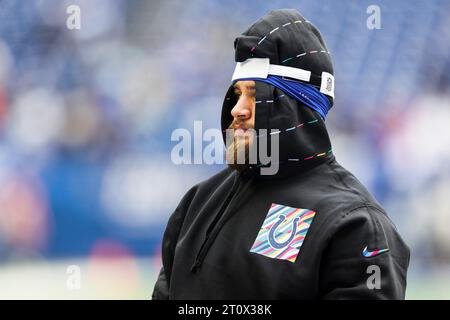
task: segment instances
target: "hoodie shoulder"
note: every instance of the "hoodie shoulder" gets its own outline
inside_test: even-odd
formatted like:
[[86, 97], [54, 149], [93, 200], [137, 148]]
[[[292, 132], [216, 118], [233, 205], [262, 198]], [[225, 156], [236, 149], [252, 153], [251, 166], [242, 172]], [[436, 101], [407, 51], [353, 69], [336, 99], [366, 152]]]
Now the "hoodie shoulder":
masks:
[[229, 168], [225, 168], [212, 176], [196, 184], [189, 189], [183, 197], [180, 202], [172, 216], [169, 220], [169, 224], [171, 219], [175, 219], [176, 216], [178, 220], [183, 220], [187, 212], [191, 208], [193, 203], [201, 202], [208, 198], [209, 194], [210, 194], [220, 185], [234, 174], [234, 171]]
[[194, 186], [198, 189], [211, 188], [211, 186], [216, 186], [229, 177], [235, 174], [236, 172], [230, 168], [227, 167], [210, 177], [200, 182]]
[[375, 208], [378, 214], [382, 214], [387, 215], [384, 209], [363, 184], [350, 172], [344, 168], [335, 160], [326, 163], [323, 172], [323, 179], [321, 179], [322, 183], [327, 185], [326, 190], [320, 202], [325, 202], [331, 205], [331, 207], [338, 208], [340, 212], [349, 212], [359, 207], [367, 206]]

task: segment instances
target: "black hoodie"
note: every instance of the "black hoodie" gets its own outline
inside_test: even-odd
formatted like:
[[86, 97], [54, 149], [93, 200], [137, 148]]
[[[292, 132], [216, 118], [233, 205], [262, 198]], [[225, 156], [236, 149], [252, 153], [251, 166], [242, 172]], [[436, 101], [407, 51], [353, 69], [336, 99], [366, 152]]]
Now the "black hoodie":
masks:
[[[356, 178], [335, 161], [324, 121], [319, 114], [271, 85], [256, 81], [255, 129], [279, 129], [280, 158], [278, 174], [272, 175], [261, 175], [260, 166], [252, 166], [241, 172], [228, 168], [190, 189], [171, 216], [164, 234], [162, 248], [163, 265], [153, 292], [153, 299], [404, 299], [409, 258], [409, 250], [384, 210]], [[329, 52], [318, 30], [294, 9], [273, 10], [257, 21], [234, 42], [237, 63], [253, 57], [270, 58], [270, 63], [311, 70], [311, 84], [320, 87], [322, 71], [333, 73]], [[222, 129], [226, 129], [232, 120], [230, 112], [236, 100], [231, 86], [226, 95], [222, 109]], [[284, 60], [302, 53], [308, 52], [297, 59]]]

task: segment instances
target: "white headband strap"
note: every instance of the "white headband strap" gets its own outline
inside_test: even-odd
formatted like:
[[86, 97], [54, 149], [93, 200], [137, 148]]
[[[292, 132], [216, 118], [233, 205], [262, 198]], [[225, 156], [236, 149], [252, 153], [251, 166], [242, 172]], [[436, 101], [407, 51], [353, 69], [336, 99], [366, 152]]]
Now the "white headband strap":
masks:
[[[232, 80], [247, 78], [261, 78], [266, 79], [268, 75], [274, 75], [283, 76], [303, 81], [309, 82], [311, 77], [311, 71], [298, 68], [270, 64], [270, 58], [250, 58], [242, 62], [237, 62], [232, 78]], [[322, 71], [322, 78], [320, 90], [321, 92], [334, 98], [334, 77], [330, 74]]]

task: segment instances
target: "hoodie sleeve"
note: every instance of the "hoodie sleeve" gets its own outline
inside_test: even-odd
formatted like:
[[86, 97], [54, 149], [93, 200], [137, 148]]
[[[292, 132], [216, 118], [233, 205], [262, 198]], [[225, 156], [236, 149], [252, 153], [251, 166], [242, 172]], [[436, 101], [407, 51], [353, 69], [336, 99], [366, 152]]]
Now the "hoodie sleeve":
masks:
[[387, 216], [376, 208], [371, 206], [363, 206], [342, 215], [340, 221], [336, 223], [329, 239], [329, 244], [323, 255], [321, 266], [320, 289], [322, 299], [405, 299], [406, 275], [410, 254], [409, 249], [400, 237], [394, 225]]
[[168, 284], [166, 278], [164, 270], [164, 267], [161, 267], [157, 280], [155, 284], [152, 296], [153, 301], [154, 300], [168, 300], [169, 298]]
[[169, 299], [170, 281], [173, 262], [175, 252], [175, 248], [182, 225], [187, 211], [196, 191], [196, 187], [192, 187], [185, 195], [175, 210], [170, 217], [163, 236], [162, 247], [162, 260], [163, 264], [153, 290], [152, 299], [159, 300]]

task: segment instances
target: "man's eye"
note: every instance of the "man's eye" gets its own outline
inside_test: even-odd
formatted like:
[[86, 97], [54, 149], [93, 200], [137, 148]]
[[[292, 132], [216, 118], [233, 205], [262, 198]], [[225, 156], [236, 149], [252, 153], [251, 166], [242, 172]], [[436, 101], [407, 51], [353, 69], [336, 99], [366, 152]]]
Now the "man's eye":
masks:
[[236, 91], [233, 93], [237, 96], [240, 96], [241, 94], [241, 92]]

